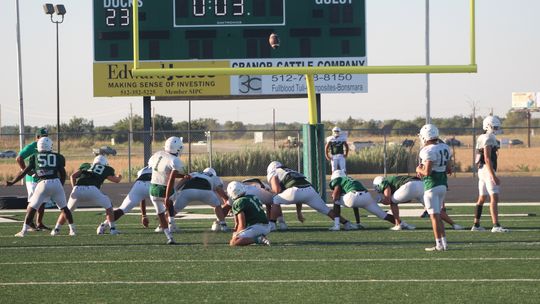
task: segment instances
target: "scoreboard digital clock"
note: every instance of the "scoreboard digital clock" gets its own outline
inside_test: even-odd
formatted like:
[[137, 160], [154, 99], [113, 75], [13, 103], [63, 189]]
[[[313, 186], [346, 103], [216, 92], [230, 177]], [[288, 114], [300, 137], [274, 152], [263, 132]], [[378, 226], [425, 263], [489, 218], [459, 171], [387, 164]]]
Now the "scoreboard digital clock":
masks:
[[[142, 67], [152, 65], [159, 68], [180, 67], [197, 62], [208, 67], [215, 65], [233, 67], [288, 66], [329, 66], [366, 65], [365, 0], [136, 0], [139, 8], [139, 56]], [[93, 0], [94, 30], [94, 85], [103, 88], [103, 92], [94, 91], [96, 96], [112, 96], [106, 90], [116, 88], [118, 84], [98, 83], [104, 77], [111, 81], [117, 78], [132, 80], [129, 70], [133, 59], [133, 29], [132, 0]], [[339, 77], [352, 80], [344, 86], [327, 86], [324, 79], [333, 78], [322, 75], [316, 83], [318, 92], [324, 93], [323, 88], [336, 87], [336, 93], [363, 92], [367, 91], [367, 75]], [[265, 93], [264, 86], [275, 88], [265, 92], [271, 94], [282, 92], [275, 87], [300, 88], [292, 93], [305, 94], [305, 85], [300, 82], [276, 83], [266, 84], [267, 78], [263, 77], [249, 83], [261, 83], [261, 90], [250, 90], [249, 94]], [[243, 84], [239, 77], [224, 77], [232, 83], [223, 84], [223, 88], [230, 90], [227, 94], [244, 94], [245, 89], [236, 89]], [[273, 33], [279, 37], [279, 48], [269, 43], [269, 38]], [[214, 79], [215, 83], [222, 84]]]
[[211, 27], [234, 26], [273, 26], [285, 24], [285, 0], [269, 0], [271, 1], [259, 0], [174, 0], [174, 7], [175, 16], [174, 23], [174, 27]]

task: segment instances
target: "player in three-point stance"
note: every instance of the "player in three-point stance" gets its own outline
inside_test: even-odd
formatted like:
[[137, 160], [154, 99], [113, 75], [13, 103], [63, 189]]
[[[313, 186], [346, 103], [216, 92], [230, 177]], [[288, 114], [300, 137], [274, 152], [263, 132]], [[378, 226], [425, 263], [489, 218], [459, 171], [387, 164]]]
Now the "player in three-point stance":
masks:
[[[328, 229], [332, 231], [340, 231], [339, 219], [340, 215], [340, 208], [335, 207], [345, 206], [351, 208], [362, 208], [377, 216], [379, 218], [387, 221], [393, 224], [395, 222], [393, 215], [389, 214], [380, 208], [367, 190], [360, 181], [356, 180], [351, 177], [347, 176], [343, 170], [337, 170], [332, 173], [330, 185], [329, 186], [332, 191], [332, 198], [334, 202], [334, 210], [336, 217], [334, 220], [334, 226]], [[345, 230], [351, 230], [346, 228], [345, 224]], [[362, 225], [361, 228], [365, 228]]]
[[[118, 234], [115, 225], [113, 214], [113, 207], [110, 198], [102, 192], [100, 188], [105, 180], [108, 180], [117, 183], [121, 181], [122, 175], [115, 175], [114, 169], [108, 165], [108, 159], [103, 155], [99, 155], [94, 158], [92, 164], [86, 163], [81, 164], [78, 170], [71, 175], [70, 180], [73, 187], [68, 203], [68, 207], [72, 213], [80, 202], [84, 202], [98, 205], [104, 208], [106, 212], [106, 216], [110, 230], [110, 234], [114, 235]], [[55, 235], [59, 233], [62, 225], [65, 223], [64, 217], [60, 216], [53, 230], [51, 231], [51, 235]], [[98, 230], [98, 234], [103, 234], [103, 230]]]
[[223, 188], [223, 182], [216, 172], [213, 168], [206, 168], [201, 172], [193, 172], [189, 174], [189, 179], [184, 182], [180, 187], [181, 191], [177, 191], [173, 199], [172, 197], [175, 214], [184, 209], [190, 202], [199, 201], [209, 205], [213, 207], [217, 220], [212, 224], [211, 231], [229, 231], [225, 219], [225, 214], [221, 205], [227, 203], [228, 197]]
[[37, 152], [32, 155], [29, 159], [28, 166], [12, 181], [8, 181], [6, 185], [11, 186], [20, 180], [26, 175], [32, 172], [37, 176], [39, 180], [31, 197], [28, 205], [24, 224], [21, 231], [14, 236], [24, 237], [29, 229], [29, 226], [36, 212], [43, 203], [52, 199], [56, 204], [58, 208], [62, 211], [59, 218], [65, 216], [69, 223], [70, 230], [69, 235], [75, 236], [76, 232], [72, 215], [66, 204], [66, 198], [63, 186], [66, 178], [65, 165], [65, 158], [59, 153], [52, 152], [53, 141], [47, 137], [41, 137], [37, 143]]
[[[272, 191], [276, 194], [273, 199], [273, 204], [277, 205], [288, 204], [296, 204], [297, 217], [300, 222], [305, 221], [301, 211], [303, 202], [320, 213], [329, 216], [333, 221], [336, 217], [334, 211], [329, 208], [303, 174], [286, 167], [277, 161], [272, 161], [267, 168], [267, 180], [271, 187]], [[279, 212], [277, 208], [271, 208], [270, 223], [272, 230], [275, 230], [276, 220]], [[346, 230], [353, 230], [358, 229], [357, 225], [350, 223], [345, 217], [340, 217], [340, 223], [343, 224]]]
[[471, 229], [473, 231], [482, 231], [486, 229], [480, 226], [480, 220], [484, 203], [489, 195], [490, 201], [490, 210], [493, 227], [490, 232], [509, 232], [509, 229], [502, 227], [498, 220], [498, 204], [500, 189], [500, 181], [496, 174], [499, 144], [495, 136], [500, 130], [501, 124], [499, 119], [494, 116], [488, 116], [483, 121], [484, 134], [480, 135], [477, 140], [476, 149], [476, 157], [475, 161], [478, 167], [478, 176], [479, 180], [478, 184], [479, 194], [475, 209], [474, 224]]
[[447, 144], [439, 142], [439, 130], [434, 124], [426, 124], [421, 128], [419, 136], [424, 146], [420, 151], [419, 155], [421, 162], [416, 168], [416, 172], [422, 179], [424, 183], [424, 203], [430, 217], [435, 238], [436, 246], [424, 249], [427, 251], [444, 251], [448, 249], [444, 226], [440, 215], [442, 207], [447, 190], [447, 174], [450, 174], [452, 166], [451, 161], [451, 151]]

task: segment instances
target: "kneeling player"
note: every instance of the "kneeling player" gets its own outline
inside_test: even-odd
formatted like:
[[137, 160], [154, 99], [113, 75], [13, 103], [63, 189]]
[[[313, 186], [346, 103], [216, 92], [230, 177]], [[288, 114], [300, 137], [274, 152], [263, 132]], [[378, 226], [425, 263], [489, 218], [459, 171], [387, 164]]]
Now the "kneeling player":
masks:
[[250, 195], [246, 195], [246, 191], [245, 187], [242, 183], [235, 181], [228, 184], [227, 191], [228, 195], [233, 201], [232, 206], [235, 222], [235, 226], [233, 235], [230, 241], [230, 246], [242, 246], [255, 243], [257, 244], [270, 245], [270, 241], [266, 237], [270, 232], [270, 227], [269, 222], [263, 209], [263, 205], [257, 197]]

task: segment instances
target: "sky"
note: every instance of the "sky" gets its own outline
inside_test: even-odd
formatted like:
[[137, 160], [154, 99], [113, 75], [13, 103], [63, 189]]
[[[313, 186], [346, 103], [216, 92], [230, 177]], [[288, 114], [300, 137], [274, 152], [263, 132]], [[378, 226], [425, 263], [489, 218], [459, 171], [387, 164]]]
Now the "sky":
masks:
[[[431, 74], [431, 117], [450, 117], [456, 115], [471, 115], [473, 106], [482, 117], [490, 112], [503, 117], [511, 108], [511, 92], [540, 92], [540, 55], [540, 27], [538, 22], [539, 0], [476, 0], [476, 37], [478, 74]], [[132, 106], [134, 114], [142, 115], [142, 97], [94, 98], [92, 80], [93, 48], [92, 0], [62, 0], [67, 12], [64, 23], [59, 26], [60, 44], [60, 121], [67, 122], [74, 116], [93, 120], [95, 126], [106, 126], [128, 116]], [[24, 115], [25, 126], [56, 125], [56, 53], [55, 26], [43, 11], [42, 2], [33, 0], [20, 0], [20, 13]], [[367, 60], [369, 65], [425, 65], [425, 0], [366, 0]], [[424, 74], [380, 74], [368, 76], [368, 93], [350, 94], [322, 94], [321, 115], [323, 121], [340, 121], [349, 117], [366, 120], [407, 119], [426, 116], [426, 78]], [[469, 64], [469, 0], [430, 0], [430, 60], [432, 65]], [[276, 99], [240, 101], [193, 101], [191, 118], [214, 118], [223, 123], [227, 121], [241, 121], [247, 123], [271, 123], [274, 108], [277, 122], [294, 122], [307, 123], [309, 119], [307, 99]], [[5, 125], [17, 125], [19, 120], [19, 104], [17, 76], [16, 21], [16, 0], [2, 0], [2, 11], [0, 21], [0, 58], [4, 58], [0, 78], [0, 124]], [[188, 121], [188, 101], [159, 101], [152, 104], [156, 114], [172, 117], [176, 121]]]

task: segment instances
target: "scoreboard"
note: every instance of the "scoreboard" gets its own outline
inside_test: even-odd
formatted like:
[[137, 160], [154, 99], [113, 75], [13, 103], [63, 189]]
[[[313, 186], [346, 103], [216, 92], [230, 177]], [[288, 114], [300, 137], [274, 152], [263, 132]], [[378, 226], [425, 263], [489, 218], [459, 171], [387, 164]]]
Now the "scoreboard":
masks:
[[[177, 68], [182, 67], [276, 67], [329, 66], [366, 66], [365, 11], [365, 0], [137, 0], [139, 8], [139, 27], [141, 67]], [[93, 0], [94, 28], [94, 96], [134, 96], [141, 95], [168, 96], [182, 95], [189, 96], [212, 96], [258, 94], [306, 94], [305, 78], [301, 75], [263, 76], [212, 76], [165, 79], [156, 77], [150, 81], [130, 76], [133, 57], [132, 10], [132, 0]], [[316, 92], [321, 93], [367, 92], [367, 75], [329, 74], [315, 76]], [[273, 48], [268, 41], [271, 33], [279, 37], [279, 47]]]

